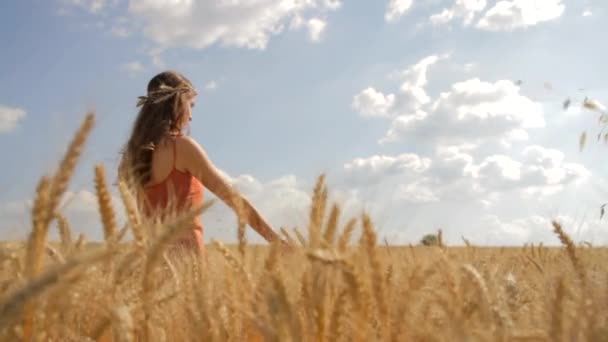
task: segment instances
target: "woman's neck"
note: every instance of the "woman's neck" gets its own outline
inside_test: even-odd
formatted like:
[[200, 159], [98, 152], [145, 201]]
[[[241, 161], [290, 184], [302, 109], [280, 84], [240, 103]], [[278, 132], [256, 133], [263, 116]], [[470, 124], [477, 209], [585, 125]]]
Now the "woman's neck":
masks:
[[169, 134], [169, 136], [174, 137], [183, 135], [181, 131], [170, 131]]

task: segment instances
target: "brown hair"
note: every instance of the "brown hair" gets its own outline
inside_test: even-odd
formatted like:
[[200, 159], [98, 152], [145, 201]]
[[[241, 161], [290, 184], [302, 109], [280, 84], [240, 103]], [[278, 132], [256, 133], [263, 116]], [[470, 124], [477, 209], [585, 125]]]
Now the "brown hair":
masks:
[[190, 119], [186, 117], [188, 102], [186, 97], [196, 95], [193, 85], [186, 77], [175, 71], [165, 71], [154, 76], [149, 82], [147, 88], [148, 95], [139, 97], [138, 106], [142, 106], [134, 123], [130, 137], [124, 149], [119, 168], [119, 177], [128, 179], [132, 185], [143, 186], [151, 180], [151, 167], [153, 152], [163, 139], [180, 132]]

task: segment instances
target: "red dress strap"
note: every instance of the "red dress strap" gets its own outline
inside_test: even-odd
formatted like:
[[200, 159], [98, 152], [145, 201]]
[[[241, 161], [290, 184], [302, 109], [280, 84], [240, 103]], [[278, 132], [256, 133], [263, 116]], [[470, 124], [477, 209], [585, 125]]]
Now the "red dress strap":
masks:
[[173, 139], [173, 167], [172, 171], [175, 170], [176, 166], [176, 159], [177, 155], [176, 150], [176, 139]]

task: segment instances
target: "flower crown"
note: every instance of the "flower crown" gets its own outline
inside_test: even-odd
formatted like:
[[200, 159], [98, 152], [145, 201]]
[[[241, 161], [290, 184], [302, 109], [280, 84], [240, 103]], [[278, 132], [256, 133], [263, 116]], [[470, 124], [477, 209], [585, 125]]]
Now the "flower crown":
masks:
[[164, 84], [161, 84], [158, 90], [150, 91], [147, 96], [138, 96], [137, 108], [146, 104], [156, 104], [166, 100], [170, 98], [175, 94], [186, 93], [195, 90], [190, 86], [185, 84], [175, 87], [168, 86]]

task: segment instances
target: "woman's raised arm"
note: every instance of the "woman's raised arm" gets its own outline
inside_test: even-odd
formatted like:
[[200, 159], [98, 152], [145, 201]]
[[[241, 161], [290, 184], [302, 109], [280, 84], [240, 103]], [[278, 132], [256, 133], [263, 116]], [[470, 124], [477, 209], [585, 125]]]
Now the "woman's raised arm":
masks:
[[178, 146], [181, 162], [191, 174], [201, 181], [202, 184], [227, 205], [238, 213], [239, 211], [239, 201], [242, 206], [240, 208], [247, 221], [246, 222], [264, 238], [269, 242], [280, 240], [279, 236], [248, 200], [235, 189], [231, 185], [221, 174], [208, 157], [206, 153], [203, 149], [194, 139], [185, 136], [178, 139]]

